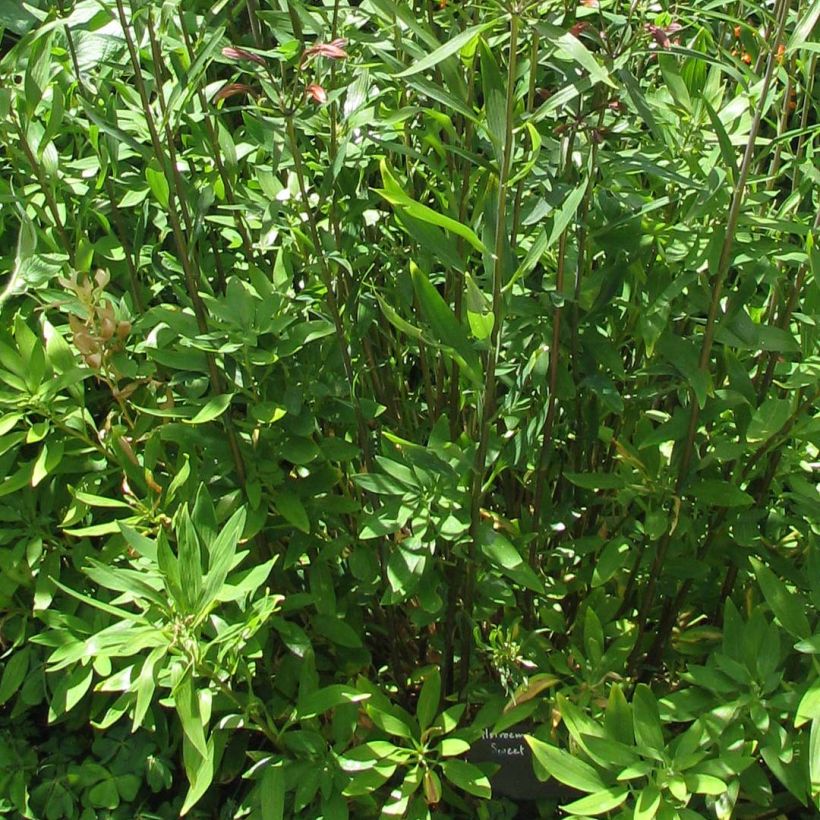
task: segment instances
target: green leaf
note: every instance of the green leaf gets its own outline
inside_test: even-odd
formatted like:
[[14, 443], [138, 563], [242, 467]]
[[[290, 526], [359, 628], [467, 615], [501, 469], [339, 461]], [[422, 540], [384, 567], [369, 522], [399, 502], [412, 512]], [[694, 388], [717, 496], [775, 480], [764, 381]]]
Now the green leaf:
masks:
[[382, 179], [385, 187], [376, 191], [394, 206], [406, 211], [410, 216], [448, 230], [466, 241], [479, 252], [485, 252], [483, 244], [473, 230], [459, 222], [415, 201], [406, 194], [390, 171], [387, 161], [383, 160], [380, 164]]
[[410, 76], [431, 69], [469, 44], [473, 39], [483, 32], [491, 28], [497, 23], [494, 19], [485, 23], [469, 27], [446, 43], [438, 47], [408, 68], [394, 75], [398, 79]]
[[117, 567], [113, 567], [90, 558], [88, 567], [84, 568], [84, 573], [101, 587], [113, 591], [126, 593], [131, 597], [138, 600], [142, 599], [147, 602], [151, 602], [161, 607], [165, 605], [165, 597], [161, 593], [145, 580], [142, 574], [136, 571]]
[[93, 669], [91, 663], [85, 666], [79, 665], [67, 674], [60, 674], [49, 702], [48, 721], [51, 723], [74, 708], [89, 690], [93, 679]]
[[462, 326], [456, 318], [453, 312], [423, 272], [416, 266], [411, 263], [411, 275], [414, 289], [420, 304], [423, 315], [430, 325], [437, 342], [452, 352], [459, 364], [477, 385], [483, 384], [483, 376], [481, 363], [477, 353], [471, 344]]
[[798, 23], [793, 30], [786, 47], [787, 53], [804, 48], [815, 41], [811, 33], [815, 31], [820, 14], [820, 0], [812, 0], [811, 4], [805, 10]]
[[487, 131], [495, 152], [496, 160], [501, 164], [504, 155], [507, 129], [506, 116], [506, 81], [502, 75], [495, 57], [484, 38], [479, 41], [481, 69], [481, 76], [484, 100], [484, 109]]
[[629, 787], [613, 787], [592, 794], [568, 804], [560, 806], [562, 810], [571, 814], [595, 816], [617, 808], [625, 801], [630, 792]]
[[328, 639], [333, 643], [346, 648], [361, 648], [362, 644], [360, 634], [347, 623], [332, 616], [319, 614], [315, 616], [313, 623], [317, 633]]
[[657, 702], [650, 688], [644, 684], [637, 684], [632, 702], [633, 721], [636, 744], [640, 750], [648, 749], [657, 752], [663, 752], [665, 745], [659, 714]]
[[334, 684], [315, 691], [300, 699], [296, 709], [296, 718], [300, 720], [314, 717], [344, 704], [358, 703], [368, 699], [371, 695], [357, 691], [354, 687], [338, 684]]
[[88, 799], [92, 806], [96, 808], [113, 810], [117, 808], [120, 802], [120, 798], [115, 779], [106, 773], [106, 777], [102, 780], [90, 788], [88, 792]]
[[551, 247], [558, 239], [575, 216], [578, 208], [582, 201], [586, 192], [588, 181], [586, 178], [582, 184], [572, 190], [555, 213], [551, 231], [547, 243], [547, 248]]
[[37, 236], [35, 224], [21, 205], [15, 201], [20, 221], [20, 227], [17, 240], [14, 266], [5, 288], [0, 294], [0, 308], [12, 296], [25, 290], [26, 280], [25, 272], [27, 264], [34, 256], [37, 246]]
[[183, 731], [188, 740], [203, 759], [207, 759], [209, 754], [205, 736], [205, 728], [200, 711], [198, 699], [194, 687], [191, 668], [184, 671], [172, 690], [174, 705], [179, 716]]
[[686, 773], [685, 778], [686, 787], [690, 792], [698, 794], [715, 795], [723, 794], [727, 789], [726, 783], [722, 780], [712, 775], [695, 773]]
[[64, 585], [55, 579], [52, 579], [55, 586], [59, 588], [71, 596], [95, 608], [114, 616], [118, 620], [137, 622], [144, 624], [148, 623], [142, 615], [136, 614], [96, 599], [78, 592]]
[[213, 781], [214, 771], [215, 743], [213, 735], [208, 740], [206, 756], [202, 757], [198, 754], [198, 750], [194, 749], [195, 754], [191, 755], [190, 750], [186, 755], [186, 748], [190, 749], [190, 740], [187, 735], [183, 740], [183, 751], [185, 759], [185, 766], [190, 785], [180, 812], [181, 816], [185, 815], [205, 794]]
[[810, 637], [811, 631], [808, 619], [805, 613], [805, 604], [802, 596], [798, 592], [789, 590], [783, 581], [775, 575], [772, 571], [756, 558], [749, 557], [759, 585], [766, 601], [783, 628], [797, 639], [806, 639]]
[[626, 538], [618, 537], [606, 544], [595, 562], [591, 586], [596, 588], [606, 583], [619, 570], [626, 567], [631, 556], [631, 544]]
[[236, 554], [236, 548], [245, 526], [246, 516], [246, 511], [243, 506], [235, 512], [223, 527], [214, 541], [210, 545], [206, 544], [206, 549], [209, 555], [209, 569], [204, 581], [202, 599], [203, 606], [207, 608], [215, 601], [221, 592], [229, 572], [233, 565]]
[[382, 710], [371, 704], [367, 706], [367, 711], [374, 723], [381, 729], [391, 735], [404, 738], [409, 740], [414, 739], [416, 733], [411, 726], [398, 716]]
[[420, 693], [416, 709], [416, 716], [422, 731], [432, 724], [438, 710], [441, 693], [441, 677], [438, 669], [433, 669], [426, 676]]
[[659, 790], [655, 785], [650, 783], [643, 787], [639, 795], [634, 811], [633, 820], [653, 820], [655, 817], [661, 802], [661, 794]]
[[64, 442], [60, 440], [56, 441], [49, 441], [44, 444], [35, 462], [31, 476], [30, 483], [32, 487], [37, 487], [41, 482], [44, 479], [55, 470], [62, 460], [64, 452]]
[[820, 634], [816, 633], [809, 638], [798, 642], [797, 642], [794, 647], [798, 652], [809, 654], [820, 654]]
[[22, 36], [37, 25], [37, 18], [29, 11], [25, 7], [19, 0], [0, 0], [0, 28], [4, 28], [12, 31], [19, 36]]
[[156, 167], [156, 162], [152, 161], [152, 165], [146, 166], [145, 173], [146, 180], [154, 196], [159, 204], [163, 209], [167, 210], [169, 206], [169, 199], [170, 191], [168, 182], [165, 173]]
[[285, 490], [280, 489], [272, 494], [272, 500], [274, 505], [283, 518], [295, 527], [305, 533], [310, 533], [310, 520], [306, 510], [300, 499], [295, 493]]
[[738, 180], [738, 171], [736, 157], [736, 151], [732, 145], [729, 137], [717, 113], [708, 102], [704, 96], [701, 101], [708, 115], [717, 137], [722, 159], [727, 168], [731, 173], [731, 180]]
[[223, 414], [230, 405], [234, 394], [220, 394], [211, 398], [201, 410], [192, 419], [182, 419], [185, 423], [194, 425], [203, 424], [214, 420]]
[[444, 776], [452, 783], [466, 792], [483, 799], [489, 799], [492, 795], [492, 789], [488, 778], [477, 766], [462, 760], [451, 759], [444, 762], [442, 769]]
[[438, 747], [439, 754], [443, 757], [450, 757], [462, 755], [469, 751], [470, 745], [468, 742], [459, 738], [445, 738], [440, 743]]
[[282, 820], [284, 816], [284, 807], [286, 786], [283, 765], [269, 765], [264, 770], [259, 784], [261, 808], [261, 817], [267, 820]]
[[80, 491], [75, 491], [74, 496], [77, 501], [93, 507], [132, 510], [131, 505], [118, 499], [97, 495]]
[[592, 793], [606, 790], [607, 786], [593, 767], [567, 752], [528, 735], [524, 737], [532, 750], [536, 760], [549, 775], [565, 785], [583, 792]]
[[692, 496], [698, 501], [711, 506], [724, 507], [742, 507], [754, 505], [754, 500], [751, 495], [743, 491], [731, 482], [718, 479], [701, 479], [689, 487], [685, 494]]
[[0, 705], [5, 704], [12, 696], [18, 692], [24, 680], [29, 667], [29, 657], [31, 653], [31, 647], [27, 646], [17, 650], [6, 662], [0, 682]]
[[514, 545], [499, 532], [487, 525], [480, 526], [478, 542], [481, 552], [495, 565], [501, 568], [506, 575], [529, 589], [538, 592], [543, 592], [544, 588], [541, 581], [532, 569], [523, 559]]
[[630, 707], [619, 684], [612, 684], [604, 717], [604, 725], [608, 735], [613, 739], [623, 744], [630, 745], [634, 742], [633, 718]]
[[156, 665], [165, 657], [168, 650], [167, 646], [160, 646], [153, 649], [144, 662], [136, 683], [137, 696], [132, 723], [132, 732], [136, 731], [142, 724], [153, 697], [157, 675]]
[[812, 721], [807, 752], [808, 758], [809, 776], [811, 792], [814, 796], [816, 807], [818, 804], [817, 797], [820, 792], [820, 715], [816, 715]]
[[746, 432], [747, 441], [754, 443], [763, 442], [769, 439], [781, 430], [791, 415], [791, 403], [786, 399], [768, 398], [755, 410]]
[[542, 22], [535, 25], [536, 29], [546, 37], [548, 43], [559, 52], [578, 64], [589, 73], [590, 79], [593, 83], [603, 83], [612, 87], [616, 87], [608, 73], [598, 62], [595, 57], [582, 43], [579, 39], [569, 32], [549, 23]]
[[611, 473], [581, 473], [567, 472], [563, 474], [567, 480], [576, 485], [585, 489], [622, 489], [626, 483], [623, 477], [617, 474]]
[[194, 612], [198, 607], [201, 594], [203, 577], [202, 568], [202, 557], [199, 539], [190, 517], [186, 503], [177, 514], [175, 525], [177, 540], [180, 590], [188, 612]]

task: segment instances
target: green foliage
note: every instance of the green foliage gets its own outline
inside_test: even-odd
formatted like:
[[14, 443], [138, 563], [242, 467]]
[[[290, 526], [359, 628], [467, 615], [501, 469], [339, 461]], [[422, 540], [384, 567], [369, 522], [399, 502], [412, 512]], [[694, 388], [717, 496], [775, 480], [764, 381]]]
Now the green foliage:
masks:
[[528, 721], [535, 774], [567, 791], [533, 809], [541, 816], [656, 818], [811, 816], [820, 808], [820, 604], [817, 245], [817, 1], [676, 6], [603, 0], [567, 6], [536, 0], [502, 2], [93, 0], [0, 4], [0, 252], [6, 277], [0, 288], [0, 814], [21, 817], [512, 818], [517, 807], [492, 792], [494, 766], [470, 756], [476, 740]]

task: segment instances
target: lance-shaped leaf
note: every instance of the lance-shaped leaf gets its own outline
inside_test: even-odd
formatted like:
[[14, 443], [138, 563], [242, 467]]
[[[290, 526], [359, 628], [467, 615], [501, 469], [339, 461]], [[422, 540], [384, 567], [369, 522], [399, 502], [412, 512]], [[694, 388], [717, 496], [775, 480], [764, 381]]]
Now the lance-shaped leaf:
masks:
[[467, 46], [480, 34], [495, 25], [495, 19], [482, 24], [470, 27], [434, 50], [408, 68], [395, 75], [396, 78], [403, 78], [429, 70]]
[[430, 325], [436, 342], [446, 349], [475, 383], [479, 385], [483, 384], [483, 376], [481, 363], [477, 353], [470, 343], [465, 330], [456, 318], [453, 312], [423, 272], [416, 266], [411, 263], [411, 274], [414, 289], [424, 316]]
[[479, 252], [484, 252], [484, 245], [473, 230], [455, 219], [446, 216], [414, 200], [402, 189], [397, 180], [392, 174], [386, 161], [382, 160], [380, 167], [384, 188], [375, 190], [393, 206], [405, 212], [412, 217], [445, 229], [462, 238]]

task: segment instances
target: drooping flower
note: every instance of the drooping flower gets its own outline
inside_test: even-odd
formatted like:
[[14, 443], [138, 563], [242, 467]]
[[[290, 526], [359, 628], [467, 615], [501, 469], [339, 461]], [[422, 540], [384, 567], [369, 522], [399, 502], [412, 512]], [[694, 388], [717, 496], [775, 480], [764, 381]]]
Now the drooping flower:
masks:
[[240, 83], [228, 83], [217, 91], [213, 98], [213, 102], [217, 102], [241, 94], [247, 94], [251, 96], [256, 96], [257, 92], [253, 88], [246, 84]]
[[671, 23], [665, 27], [661, 27], [648, 23], [644, 25], [646, 30], [651, 36], [659, 48], [669, 49], [672, 44], [670, 37], [683, 27], [677, 23]]
[[307, 86], [306, 91], [307, 96], [311, 98], [315, 102], [319, 104], [323, 104], [327, 102], [327, 93], [323, 87], [315, 82]]
[[265, 59], [261, 56], [241, 48], [230, 46], [222, 49], [222, 55], [229, 59], [240, 61], [248, 61], [253, 62], [263, 67], [267, 65]]
[[339, 60], [347, 59], [349, 55], [344, 49], [348, 41], [344, 38], [338, 38], [329, 43], [318, 43], [305, 49], [303, 53], [300, 65], [303, 66], [310, 60], [315, 57], [320, 56], [330, 59]]

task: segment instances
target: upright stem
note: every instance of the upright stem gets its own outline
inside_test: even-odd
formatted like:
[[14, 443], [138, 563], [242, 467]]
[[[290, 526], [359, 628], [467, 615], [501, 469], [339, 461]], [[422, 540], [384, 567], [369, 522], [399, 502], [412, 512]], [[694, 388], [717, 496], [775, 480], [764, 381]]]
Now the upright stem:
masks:
[[[177, 204], [183, 194], [180, 188], [181, 181], [172, 169], [157, 130], [143, 78], [140, 61], [125, 13], [122, 0], [116, 0], [118, 15], [134, 73], [134, 80], [141, 102], [155, 156], [161, 163], [169, 188], [168, 218], [183, 270], [187, 291], [192, 304], [198, 328], [204, 335], [209, 329], [207, 310], [200, 294], [200, 272], [194, 265], [177, 211]], [[244, 487], [246, 481], [246, 469], [235, 430], [228, 414], [223, 414], [222, 418], [237, 476]], [[210, 352], [207, 356], [208, 370], [212, 389], [215, 394], [225, 393], [224, 382], [214, 356]]]
[[[756, 145], [756, 141], [775, 67], [777, 46], [782, 40], [790, 0], [780, 0], [778, 11], [778, 26], [776, 36], [770, 50], [759, 102], [756, 108], [739, 173], [726, 221], [724, 238], [719, 259], [712, 277], [712, 297], [703, 338], [699, 362], [699, 371], [708, 375], [711, 352], [723, 288], [733, 256], [735, 234]], [[655, 601], [657, 582], [662, 572], [672, 535], [668, 530], [661, 538], [647, 581], [636, 624], [636, 641], [628, 662], [630, 672], [634, 672], [643, 653], [641, 645], [649, 614]], [[700, 409], [693, 391], [690, 391], [690, 413], [688, 429], [681, 457], [675, 488], [675, 495], [679, 496], [688, 476], [698, 424]]]
[[293, 115], [286, 116], [288, 140], [303, 206], [315, 252], [319, 263], [322, 280], [326, 291], [326, 299], [342, 357], [342, 361], [357, 421], [359, 442], [365, 464], [370, 465], [370, 450], [367, 429], [355, 389], [355, 376], [348, 346], [348, 341], [333, 285], [333, 279], [328, 262], [323, 250], [315, 216], [309, 205], [307, 188], [301, 154], [295, 129]]
[[[542, 516], [549, 455], [552, 444], [552, 436], [557, 408], [556, 397], [563, 305], [559, 302], [555, 309], [553, 317], [549, 367], [547, 414], [540, 435], [541, 444], [535, 467], [535, 485], [533, 499], [532, 528], [534, 532], [538, 533]], [[556, 295], [562, 299], [565, 287], [566, 255], [570, 226], [568, 225], [562, 232], [559, 238], [558, 253], [556, 269]], [[566, 138], [566, 150], [565, 171], [569, 171], [571, 165], [575, 133], [573, 128]], [[538, 550], [541, 538], [537, 536], [531, 542], [529, 552], [529, 563], [534, 569], [537, 562]]]
[[[517, 11], [513, 9], [511, 14], [509, 55], [507, 79], [505, 137], [499, 173], [493, 272], [493, 294], [492, 307], [494, 320], [486, 369], [479, 437], [473, 468], [471, 495], [470, 553], [467, 568], [464, 602], [465, 619], [469, 620], [472, 612], [476, 579], [476, 557], [479, 534], [481, 506], [483, 500], [487, 453], [496, 401], [496, 373], [502, 339], [504, 254], [507, 229], [507, 205], [513, 143], [513, 126], [519, 28], [520, 22]], [[461, 637], [460, 688], [464, 688], [468, 682], [472, 645], [472, 634], [465, 625]]]
[[[225, 198], [232, 209], [235, 224], [241, 239], [249, 266], [254, 262], [254, 252], [251, 240], [242, 215], [239, 209], [235, 208], [236, 203], [232, 183], [225, 167], [220, 150], [216, 128], [209, 110], [209, 104], [201, 87], [197, 92], [203, 112], [203, 118], [208, 138], [213, 154], [214, 164], [222, 182], [225, 193]], [[184, 12], [180, 6], [178, 17], [179, 25], [190, 61], [194, 63], [195, 53], [190, 36], [185, 25]]]

